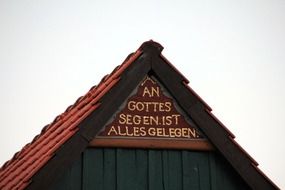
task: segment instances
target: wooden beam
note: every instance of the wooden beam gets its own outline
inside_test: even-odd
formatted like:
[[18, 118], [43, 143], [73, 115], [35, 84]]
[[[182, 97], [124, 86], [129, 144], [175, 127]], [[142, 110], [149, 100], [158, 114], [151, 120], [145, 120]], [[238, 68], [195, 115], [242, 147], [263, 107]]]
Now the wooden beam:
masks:
[[213, 146], [206, 140], [183, 140], [161, 139], [137, 139], [115, 138], [95, 138], [89, 143], [89, 147], [96, 147], [115, 148], [113, 147], [119, 148], [117, 147], [124, 148], [138, 148], [147, 149], [145, 148], [152, 149], [178, 149], [193, 150], [206, 151], [210, 151], [215, 150]]

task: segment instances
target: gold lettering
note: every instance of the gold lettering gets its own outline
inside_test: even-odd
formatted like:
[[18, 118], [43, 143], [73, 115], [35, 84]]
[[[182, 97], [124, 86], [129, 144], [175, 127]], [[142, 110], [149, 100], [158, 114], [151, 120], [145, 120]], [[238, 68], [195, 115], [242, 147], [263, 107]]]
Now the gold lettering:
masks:
[[139, 111], [143, 111], [144, 109], [144, 104], [141, 102], [137, 102], [136, 105], [136, 109]]
[[159, 103], [159, 111], [163, 112], [164, 110], [165, 112], [164, 108], [164, 104], [163, 103]]
[[119, 123], [121, 124], [125, 124], [126, 122], [126, 118], [125, 114], [120, 114], [119, 117]]
[[157, 120], [159, 120], [158, 116], [154, 117], [155, 116], [148, 116], [150, 117], [149, 120], [150, 118], [150, 123], [151, 125], [156, 124], [154, 125], [159, 125], [159, 121]]
[[175, 128], [169, 128], [169, 136], [171, 137], [175, 137]]
[[178, 117], [180, 117], [180, 115], [178, 114], [174, 114], [172, 115], [175, 119], [175, 125], [178, 125]]
[[165, 107], [166, 107], [165, 111], [167, 112], [171, 111], [171, 102], [165, 102]]
[[140, 132], [141, 136], [146, 136], [146, 132], [145, 127], [140, 127], [140, 130], [141, 134]]
[[134, 115], [133, 118], [133, 122], [135, 125], [139, 125], [141, 122], [141, 116], [137, 115]]
[[119, 125], [118, 127], [118, 134], [121, 136], [125, 136], [126, 134], [127, 133], [123, 133], [121, 130], [121, 127]]
[[157, 136], [163, 136], [163, 128], [156, 128], [157, 130]]
[[131, 125], [133, 123], [131, 121], [132, 115], [128, 114], [126, 116], [126, 124]]
[[160, 97], [159, 92], [159, 87], [153, 88], [155, 87], [151, 87], [152, 98], [153, 97], [155, 93], [157, 97]]
[[150, 125], [150, 123], [149, 116], [143, 116], [143, 124], [146, 125]]
[[172, 123], [172, 116], [166, 116], [165, 121], [166, 126], [167, 125], [171, 125]]
[[151, 112], [149, 111], [158, 112], [170, 112], [171, 110], [172, 103], [170, 102], [143, 102], [137, 101], [139, 102], [133, 101], [129, 101], [127, 105], [128, 109], [128, 110], [133, 111], [140, 111]]
[[148, 112], [149, 112], [149, 104], [150, 106], [151, 102], [144, 102], [145, 104], [145, 111]]
[[181, 137], [181, 129], [179, 128], [175, 128], [175, 136], [177, 137]]
[[190, 137], [188, 132], [188, 128], [184, 128], [180, 129], [182, 130], [182, 137], [188, 137], [189, 138]]
[[136, 107], [135, 108], [135, 103], [137, 102], [133, 101], [129, 101], [128, 104], [128, 108], [130, 111], [134, 111]]
[[129, 129], [128, 126], [125, 126], [127, 136], [133, 136], [133, 133], [129, 133]]
[[141, 128], [138, 127], [133, 127], [134, 134], [133, 132], [134, 136], [140, 136], [140, 132], [139, 134], [140, 130], [139, 129]]
[[113, 131], [114, 135], [117, 135], [118, 134], [114, 126], [112, 126], [107, 134], [109, 137]]
[[193, 128], [194, 129], [188, 128], [189, 136], [190, 138], [190, 133], [195, 139], [196, 135], [196, 130]]
[[156, 102], [153, 102], [154, 107], [153, 110], [155, 113], [157, 110], [157, 105], [160, 103]]
[[159, 94], [159, 87], [154, 87], [156, 88], [152, 87], [151, 86], [151, 90], [148, 89], [148, 87], [145, 87], [143, 91], [143, 95], [141, 96], [145, 97], [143, 96], [148, 95], [148, 97], [152, 97], [156, 95], [157, 97], [161, 96]]
[[156, 135], [155, 130], [155, 128], [149, 128], [148, 130], [148, 134], [151, 136], [155, 136]]
[[150, 92], [148, 88], [146, 86], [143, 91], [143, 95], [142, 95], [144, 98], [145, 94], [148, 94], [149, 97], [152, 97]]
[[[166, 133], [166, 129], [164, 128], [162, 128], [163, 132], [163, 136], [165, 137], [169, 137], [168, 133], [167, 135]], [[169, 130], [168, 128], [168, 132], [169, 134]]]

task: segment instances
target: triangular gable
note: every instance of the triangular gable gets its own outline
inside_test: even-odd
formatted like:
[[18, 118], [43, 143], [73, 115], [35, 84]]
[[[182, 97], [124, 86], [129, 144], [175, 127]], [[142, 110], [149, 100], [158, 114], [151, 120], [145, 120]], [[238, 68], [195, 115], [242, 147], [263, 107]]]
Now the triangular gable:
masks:
[[128, 98], [140, 83], [150, 74], [160, 83], [175, 100], [184, 113], [192, 120], [204, 136], [214, 147], [232, 166], [248, 185], [253, 189], [278, 189], [278, 187], [272, 182], [257, 168], [257, 164], [234, 140], [234, 135], [215, 118], [211, 113], [211, 109], [188, 85], [187, 79], [176, 70], [161, 54], [163, 48], [160, 44], [150, 41], [145, 43], [133, 54], [126, 59], [123, 64], [118, 67], [109, 75], [103, 78], [99, 85], [91, 88], [89, 92], [84, 96], [80, 98], [53, 122], [42, 130], [42, 133], [26, 146], [1, 168], [0, 173], [0, 189], [45, 189], [62, 175], [66, 168], [70, 166], [90, 144], [94, 139], [108, 123], [118, 110], [118, 109]]
[[213, 150], [212, 146], [189, 116], [184, 113], [184, 112], [173, 98], [154, 76], [150, 74], [144, 78], [118, 110], [90, 143], [91, 146], [98, 147], [116, 147], [139, 148], [158, 148], [202, 150]]

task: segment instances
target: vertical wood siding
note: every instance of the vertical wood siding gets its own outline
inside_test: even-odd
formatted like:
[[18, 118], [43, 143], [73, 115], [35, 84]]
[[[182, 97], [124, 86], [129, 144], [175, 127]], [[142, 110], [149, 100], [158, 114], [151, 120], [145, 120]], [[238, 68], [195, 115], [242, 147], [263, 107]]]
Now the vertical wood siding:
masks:
[[59, 182], [58, 182], [50, 189], [61, 190], [187, 190], [219, 190], [223, 189], [232, 190], [249, 189], [247, 185], [241, 179], [227, 162], [217, 154], [213, 152], [205, 152], [177, 150], [154, 150], [132, 149], [112, 149], [102, 148], [100, 149], [88, 149], [83, 153], [82, 158], [77, 161], [66, 173]]

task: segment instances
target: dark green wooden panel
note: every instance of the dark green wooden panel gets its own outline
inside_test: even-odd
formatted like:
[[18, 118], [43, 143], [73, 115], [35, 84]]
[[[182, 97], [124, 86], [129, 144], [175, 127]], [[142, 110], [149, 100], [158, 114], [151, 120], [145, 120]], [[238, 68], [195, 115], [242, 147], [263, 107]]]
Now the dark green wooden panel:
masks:
[[208, 154], [209, 158], [209, 167], [210, 177], [211, 183], [210, 181], [211, 186], [211, 190], [220, 190], [221, 187], [218, 187], [217, 180], [217, 170], [215, 156], [215, 155], [210, 153]]
[[[175, 151], [169, 150], [168, 153], [168, 166], [169, 190], [182, 190], [182, 184], [183, 186], [182, 179], [182, 164], [181, 151]], [[164, 157], [163, 159], [165, 159]]]
[[149, 181], [148, 178], [148, 151], [146, 150], [141, 150], [139, 149], [135, 151], [136, 153], [136, 184], [137, 182], [136, 189], [139, 190], [147, 190], [148, 188]]
[[169, 184], [171, 176], [171, 172], [169, 166], [169, 156], [168, 151], [164, 150], [162, 152], [162, 158], [163, 158], [162, 162], [163, 166], [162, 165], [163, 175], [163, 186], [165, 190], [169, 190], [170, 189], [170, 185]]
[[[104, 158], [103, 165], [103, 184], [104, 190], [112, 190], [116, 189], [116, 170], [117, 172], [116, 165], [116, 150], [114, 149], [104, 149], [103, 152], [103, 160]], [[94, 161], [96, 161], [95, 159]]]
[[83, 160], [82, 185], [82, 189], [85, 190], [89, 190], [94, 189], [99, 190], [103, 190], [103, 172], [104, 174], [103, 167], [103, 159], [104, 161], [103, 153], [103, 149], [88, 149], [84, 152], [83, 156]]
[[135, 189], [136, 185], [136, 163], [135, 150], [131, 151], [130, 151], [126, 149], [117, 149], [117, 189], [120, 190]]
[[148, 189], [151, 190], [162, 190], [164, 189], [163, 180], [163, 174], [162, 155], [162, 151], [150, 150], [148, 152], [148, 164], [149, 162], [148, 169]]
[[200, 190], [209, 190], [211, 187], [210, 179], [209, 168], [208, 152], [202, 152], [197, 155], [198, 154], [196, 154], [199, 159], [198, 160], [198, 164], [199, 182]]
[[199, 178], [198, 163], [197, 154], [198, 153], [194, 152], [191, 154], [190, 155], [188, 151], [184, 151], [182, 152], [182, 156], [183, 172], [182, 170], [183, 176], [183, 188], [184, 190], [189, 189], [198, 190], [200, 189], [199, 182]]
[[83, 153], [82, 158], [77, 160], [73, 165], [66, 173], [59, 182], [58, 182], [50, 189], [61, 190], [219, 190], [223, 189], [232, 190], [245, 190], [249, 188], [223, 157], [216, 153], [212, 152], [205, 152], [181, 150], [154, 150], [132, 149], [113, 149], [104, 148], [100, 149], [88, 149]]

